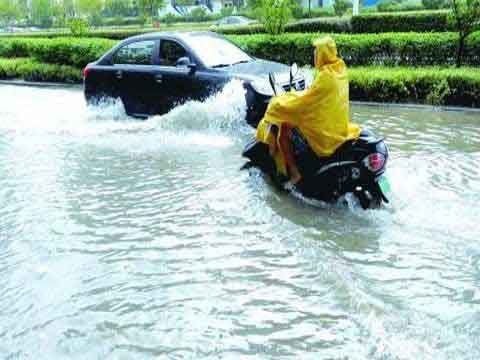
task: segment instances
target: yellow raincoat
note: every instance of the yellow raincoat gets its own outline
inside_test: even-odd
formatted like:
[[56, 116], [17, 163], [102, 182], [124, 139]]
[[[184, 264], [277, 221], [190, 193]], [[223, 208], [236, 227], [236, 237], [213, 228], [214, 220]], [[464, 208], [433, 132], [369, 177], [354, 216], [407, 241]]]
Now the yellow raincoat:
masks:
[[[315, 67], [317, 74], [310, 88], [299, 92], [288, 92], [275, 97], [271, 100], [264, 117], [258, 125], [256, 136], [258, 141], [269, 144], [273, 141], [277, 142], [277, 150], [274, 156], [278, 171], [287, 176], [286, 164], [278, 142], [280, 137], [281, 125], [285, 124], [299, 129], [315, 153], [321, 157], [328, 156], [334, 153], [337, 148], [346, 141], [358, 138], [360, 131], [359, 126], [350, 122], [349, 113], [349, 88], [345, 62], [337, 57], [337, 51], [335, 42], [331, 37], [327, 36], [313, 42], [315, 49]], [[276, 138], [269, 132], [273, 123], [280, 130]]]

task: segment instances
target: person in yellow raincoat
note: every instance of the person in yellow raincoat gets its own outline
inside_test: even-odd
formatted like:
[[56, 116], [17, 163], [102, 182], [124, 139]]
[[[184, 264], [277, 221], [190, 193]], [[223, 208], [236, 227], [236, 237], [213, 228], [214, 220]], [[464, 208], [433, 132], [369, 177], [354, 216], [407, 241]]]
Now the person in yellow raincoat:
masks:
[[316, 75], [312, 84], [307, 90], [288, 92], [272, 98], [265, 114], [258, 126], [256, 136], [257, 140], [269, 145], [271, 155], [274, 157], [278, 172], [290, 178], [291, 183], [295, 184], [301, 180], [301, 175], [293, 158], [291, 140], [291, 130], [296, 127], [307, 141], [314, 152], [320, 157], [326, 157], [332, 155], [338, 147], [347, 141], [358, 138], [360, 133], [359, 126], [350, 122], [349, 107], [349, 89], [346, 64], [337, 55], [337, 49], [334, 40], [328, 36], [313, 41]]

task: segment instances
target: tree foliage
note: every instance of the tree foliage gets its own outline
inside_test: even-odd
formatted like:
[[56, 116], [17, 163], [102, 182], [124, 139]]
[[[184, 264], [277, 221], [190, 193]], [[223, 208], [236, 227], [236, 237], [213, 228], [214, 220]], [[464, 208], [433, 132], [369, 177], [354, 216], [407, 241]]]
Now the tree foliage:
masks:
[[37, 26], [44, 27], [49, 27], [52, 25], [55, 12], [56, 8], [51, 0], [31, 0], [31, 19], [33, 24]]
[[264, 26], [267, 32], [268, 33], [274, 35], [280, 34], [284, 32], [285, 27], [292, 16], [292, 11], [291, 9], [292, 5], [291, 0], [261, 0], [260, 5], [257, 9], [258, 16], [260, 21]]
[[150, 17], [154, 17], [158, 16], [158, 10], [164, 7], [165, 5], [164, 0], [138, 0], [138, 4], [140, 12], [143, 16]]
[[207, 17], [207, 13], [204, 7], [196, 7], [190, 11], [189, 16], [192, 20], [192, 21], [197, 22], [205, 21], [205, 20]]
[[68, 26], [69, 20], [79, 18], [85, 19], [92, 25], [99, 25], [103, 23], [104, 17], [111, 17], [122, 18], [136, 16], [140, 14], [144, 17], [157, 17], [159, 9], [163, 7], [166, 0], [0, 0], [0, 24], [8, 25], [15, 22], [24, 25], [33, 25], [42, 27], [59, 26]]
[[90, 16], [95, 13], [100, 13], [100, 12], [102, 8], [103, 4], [101, 0], [77, 0], [76, 2], [78, 11], [83, 15]]
[[347, 0], [335, 0], [333, 6], [335, 14], [335, 15], [339, 16], [343, 16], [347, 11], [348, 9], [353, 7], [353, 5], [351, 1]]
[[76, 37], [81, 37], [85, 36], [88, 32], [89, 31], [89, 27], [88, 22], [87, 22], [83, 19], [79, 18], [75, 18], [68, 21], [69, 29], [72, 35]]
[[115, 17], [122, 17], [131, 16], [131, 14], [130, 1], [126, 0], [106, 0], [104, 4], [104, 10], [103, 8], [104, 13], [106, 16]]
[[100, 25], [102, 20], [101, 13], [102, 7], [103, 9], [103, 4], [102, 0], [77, 0], [77, 7], [79, 14], [83, 16], [88, 19], [89, 23], [94, 26]]
[[20, 14], [20, 10], [17, 4], [14, 0], [0, 0], [0, 23], [4, 23], [7, 24], [18, 17]]
[[465, 45], [465, 41], [469, 35], [470, 35], [475, 31], [480, 30], [480, 0], [451, 0], [452, 16], [451, 21], [459, 35], [457, 54], [457, 59], [456, 63], [457, 67], [461, 66], [463, 58]]

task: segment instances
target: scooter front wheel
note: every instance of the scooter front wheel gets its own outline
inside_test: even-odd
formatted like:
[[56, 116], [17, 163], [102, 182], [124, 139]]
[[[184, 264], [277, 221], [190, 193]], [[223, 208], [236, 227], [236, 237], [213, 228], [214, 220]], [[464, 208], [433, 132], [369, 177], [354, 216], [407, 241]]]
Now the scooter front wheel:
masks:
[[377, 209], [381, 207], [382, 203], [382, 197], [376, 191], [372, 191], [366, 188], [358, 187], [354, 192], [354, 194], [359, 201], [359, 202], [361, 206], [364, 210], [369, 209]]

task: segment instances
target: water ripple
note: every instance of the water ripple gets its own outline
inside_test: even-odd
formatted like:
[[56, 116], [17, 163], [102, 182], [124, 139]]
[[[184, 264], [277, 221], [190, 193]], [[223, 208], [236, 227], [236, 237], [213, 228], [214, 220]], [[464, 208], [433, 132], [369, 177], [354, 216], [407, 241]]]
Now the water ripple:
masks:
[[[69, 89], [36, 89], [1, 86], [0, 164], [0, 353], [7, 358], [251, 358], [279, 358], [437, 359], [478, 358], [480, 285], [479, 206], [480, 194], [478, 113], [353, 106], [353, 119], [385, 136], [390, 148], [389, 176], [393, 191], [391, 207], [378, 211], [365, 211], [340, 205], [313, 207], [274, 190], [260, 175], [238, 171], [243, 162], [239, 154], [251, 130], [240, 124], [245, 108], [242, 84], [236, 83], [203, 103], [189, 102], [166, 115], [141, 122], [127, 118], [119, 102], [105, 103], [99, 108], [85, 108], [80, 92]], [[32, 106], [22, 107], [18, 99], [32, 98]]]

